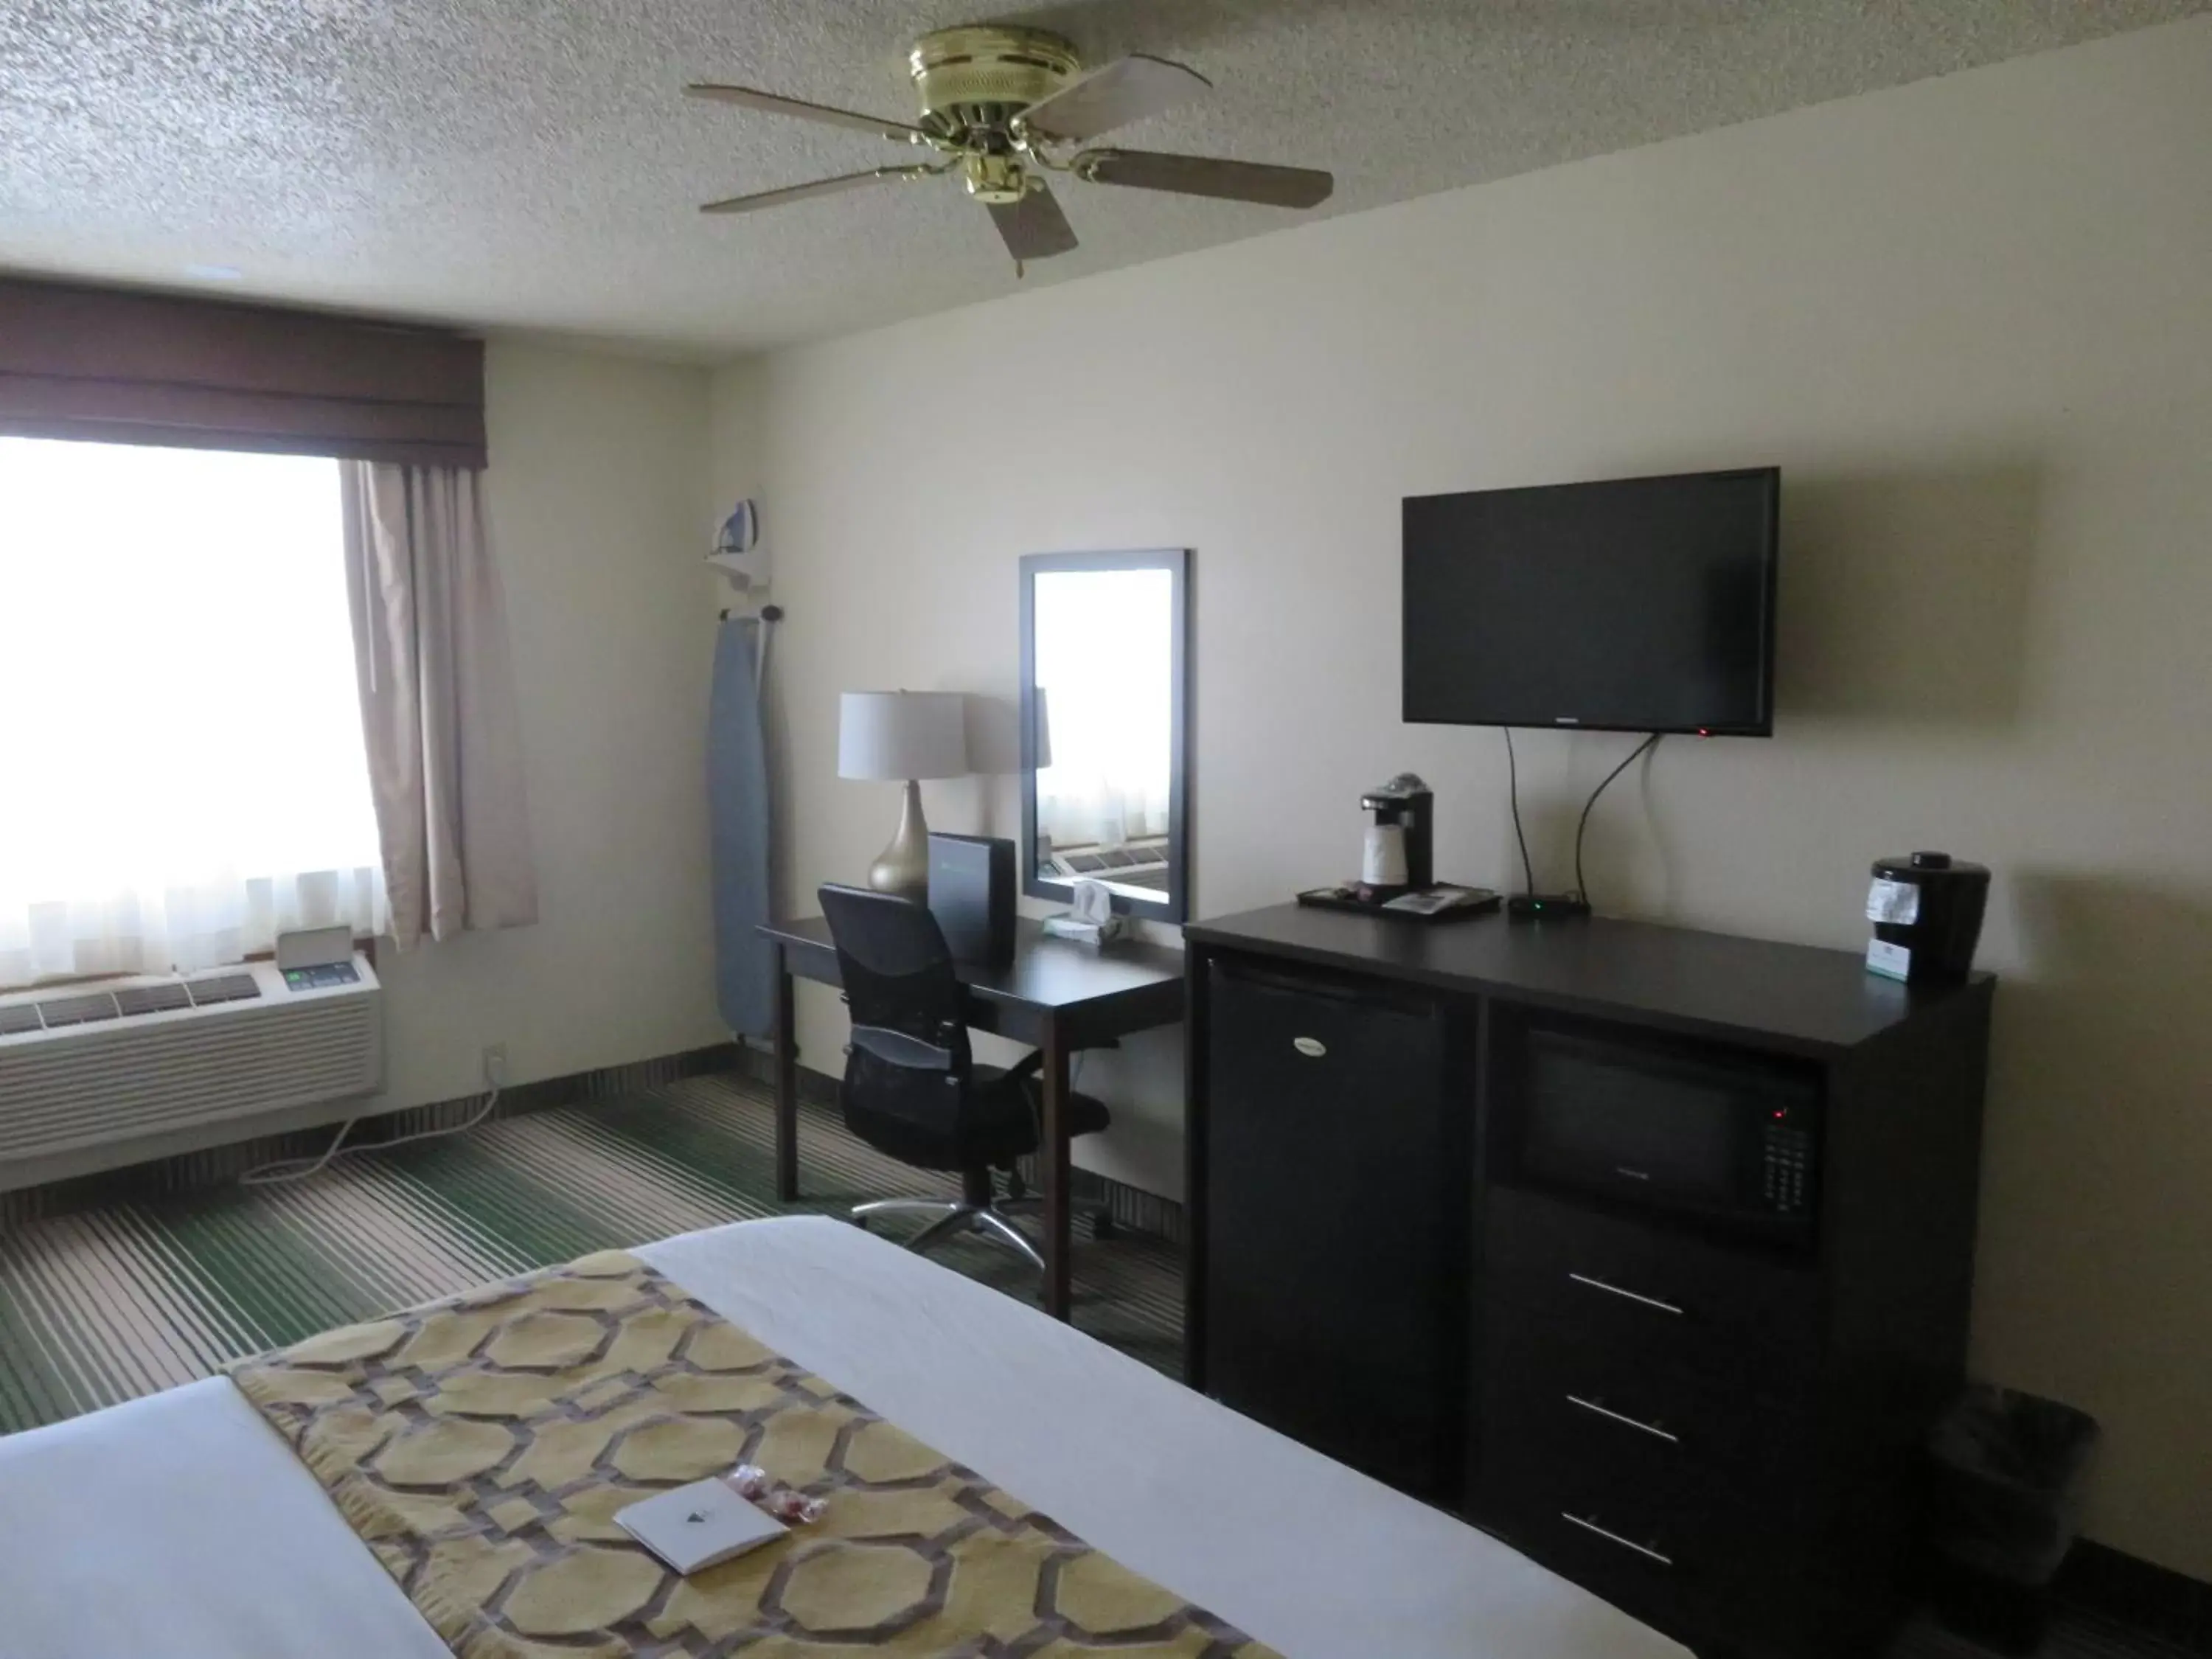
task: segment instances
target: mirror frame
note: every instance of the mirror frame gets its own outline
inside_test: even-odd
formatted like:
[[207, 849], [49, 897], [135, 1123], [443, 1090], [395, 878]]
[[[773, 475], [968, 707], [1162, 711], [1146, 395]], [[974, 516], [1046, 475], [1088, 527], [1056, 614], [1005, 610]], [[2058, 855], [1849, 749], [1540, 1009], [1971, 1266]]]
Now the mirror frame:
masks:
[[1191, 885], [1190, 783], [1188, 777], [1190, 700], [1188, 665], [1190, 551], [1185, 548], [1130, 551], [1024, 555], [1019, 561], [1021, 817], [1023, 892], [1028, 896], [1072, 902], [1068, 884], [1042, 880], [1036, 868], [1037, 800], [1036, 797], [1035, 579], [1041, 573], [1165, 569], [1171, 576], [1170, 771], [1168, 820], [1170, 883], [1164, 896], [1155, 900], [1115, 893], [1112, 900], [1115, 912], [1176, 925], [1188, 920]]

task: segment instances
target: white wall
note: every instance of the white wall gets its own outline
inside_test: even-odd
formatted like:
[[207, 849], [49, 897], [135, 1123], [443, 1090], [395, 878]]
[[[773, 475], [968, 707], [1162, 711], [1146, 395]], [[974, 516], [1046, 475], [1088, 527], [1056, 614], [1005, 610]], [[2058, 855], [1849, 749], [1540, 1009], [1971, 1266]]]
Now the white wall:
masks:
[[[718, 388], [726, 428], [766, 426], [765, 518], [780, 560], [788, 901], [861, 871], [891, 826], [892, 790], [834, 777], [836, 692], [891, 684], [1014, 696], [1017, 556], [1030, 550], [1181, 544], [1194, 548], [1196, 884], [1201, 913], [1259, 905], [1355, 867], [1360, 788], [1411, 767], [1439, 787], [1441, 874], [1506, 885], [1511, 872], [1498, 734], [1401, 726], [1396, 713], [1399, 499], [1409, 493], [1774, 462], [1785, 469], [1781, 716], [1773, 742], [1673, 740], [1608, 798], [1591, 840], [1591, 882], [1602, 908], [1844, 947], [1857, 945], [1869, 860], [1929, 844], [1988, 861], [2001, 872], [1983, 959], [2004, 973], [1989, 1117], [1974, 1354], [1982, 1373], [2081, 1402], [2110, 1425], [2092, 1523], [2096, 1536], [2200, 1577], [2212, 1572], [2212, 744], [2205, 635], [2212, 583], [2212, 22], [2207, 18], [1239, 244], [774, 357]], [[1541, 878], [1562, 884], [1573, 809], [1627, 739], [1540, 734], [1523, 751]], [[1140, 1133], [1087, 1155], [1171, 1176], [1176, 1085], [1171, 1042], [1091, 1074]], [[1012, 779], [928, 787], [939, 827], [1012, 832]], [[835, 1004], [806, 1003], [807, 1056], [835, 1055]]]
[[487, 361], [490, 515], [508, 609], [540, 886], [540, 922], [379, 957], [388, 990], [388, 1103], [397, 1106], [458, 1097], [477, 1090], [482, 1048], [504, 1042], [515, 1083], [644, 1059], [726, 1040], [714, 1008], [702, 755], [713, 629], [700, 562], [711, 520], [703, 488], [708, 435], [708, 377], [704, 371], [580, 352], [526, 339], [494, 339]]

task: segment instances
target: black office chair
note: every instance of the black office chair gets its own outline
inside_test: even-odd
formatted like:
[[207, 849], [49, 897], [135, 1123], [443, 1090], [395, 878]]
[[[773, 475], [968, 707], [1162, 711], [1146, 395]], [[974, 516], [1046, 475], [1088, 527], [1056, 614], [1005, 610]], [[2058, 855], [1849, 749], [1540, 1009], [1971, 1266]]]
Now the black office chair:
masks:
[[[908, 1243], [917, 1252], [963, 1233], [975, 1232], [1008, 1244], [1042, 1270], [1042, 1259], [1030, 1240], [1006, 1218], [993, 1174], [1040, 1147], [1039, 1054], [1033, 1054], [1009, 1070], [977, 1063], [971, 1057], [966, 991], [957, 978], [952, 955], [934, 915], [920, 902], [868, 890], [825, 884], [818, 893], [837, 953], [853, 1028], [841, 1096], [846, 1124], [857, 1137], [883, 1152], [921, 1169], [959, 1171], [964, 1189], [959, 1201], [890, 1198], [857, 1205], [850, 1214], [864, 1226], [873, 1216], [925, 1212], [939, 1218]], [[1111, 1116], [1102, 1102], [1073, 1094], [1067, 1102], [1071, 1134], [1093, 1133], [1108, 1127]]]

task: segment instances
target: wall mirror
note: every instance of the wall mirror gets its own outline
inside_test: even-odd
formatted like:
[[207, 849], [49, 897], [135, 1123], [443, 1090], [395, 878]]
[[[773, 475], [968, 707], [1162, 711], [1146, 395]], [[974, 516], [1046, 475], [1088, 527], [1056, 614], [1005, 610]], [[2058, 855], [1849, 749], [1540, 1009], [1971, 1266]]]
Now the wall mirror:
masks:
[[1115, 908], [1139, 917], [1180, 923], [1187, 917], [1189, 886], [1187, 657], [1188, 554], [1182, 549], [1155, 551], [1025, 556], [1021, 561], [1021, 700], [1024, 890], [1030, 896], [1066, 901], [1077, 879], [1097, 879], [1113, 893]]

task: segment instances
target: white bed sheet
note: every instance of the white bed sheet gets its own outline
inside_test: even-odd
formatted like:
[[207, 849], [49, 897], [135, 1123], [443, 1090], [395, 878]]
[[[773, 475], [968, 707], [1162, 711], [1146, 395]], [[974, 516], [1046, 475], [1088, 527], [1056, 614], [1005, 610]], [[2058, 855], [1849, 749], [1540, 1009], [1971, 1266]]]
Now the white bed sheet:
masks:
[[[718, 1311], [938, 1448], [1041, 1508], [1097, 1547], [1297, 1659], [1684, 1659], [1683, 1649], [1483, 1534], [1249, 1421], [1006, 1297], [841, 1223], [799, 1217], [719, 1228], [646, 1246], [637, 1253]], [[440, 1659], [447, 1653], [306, 1472], [228, 1381], [212, 1379], [0, 1442], [0, 1655], [8, 1659]]]

